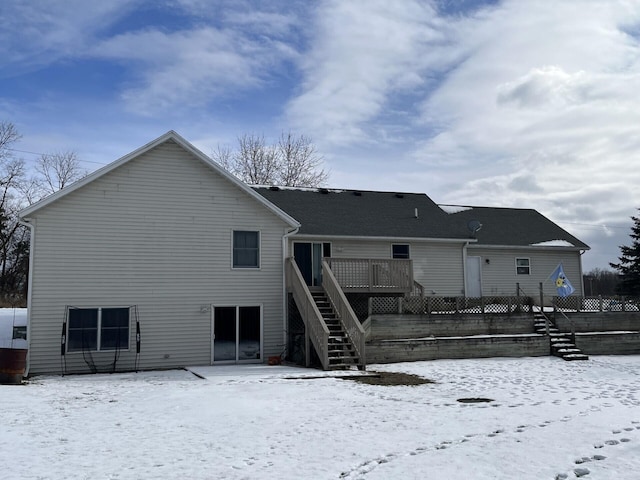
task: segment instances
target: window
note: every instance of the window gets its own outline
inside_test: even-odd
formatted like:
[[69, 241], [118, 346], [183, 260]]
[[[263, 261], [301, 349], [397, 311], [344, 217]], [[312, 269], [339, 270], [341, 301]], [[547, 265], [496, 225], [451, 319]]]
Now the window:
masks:
[[129, 326], [130, 320], [129, 307], [123, 308], [73, 308], [69, 309], [67, 340], [67, 352], [74, 352], [86, 350], [101, 351], [110, 351], [129, 348]]
[[410, 249], [408, 244], [392, 244], [392, 259], [410, 259]]
[[13, 332], [12, 338], [15, 339], [19, 339], [26, 340], [27, 338], [27, 327], [25, 326], [15, 326], [14, 325], [12, 334]]
[[233, 268], [259, 268], [259, 232], [255, 231], [233, 231]]
[[529, 275], [530, 273], [530, 259], [528, 258], [516, 258], [516, 271], [517, 275]]

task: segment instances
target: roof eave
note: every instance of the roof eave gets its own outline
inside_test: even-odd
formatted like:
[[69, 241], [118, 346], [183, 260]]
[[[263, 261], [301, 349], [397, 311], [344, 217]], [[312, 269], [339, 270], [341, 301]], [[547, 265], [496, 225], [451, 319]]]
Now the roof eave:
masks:
[[465, 238], [447, 238], [425, 237], [407, 237], [385, 236], [366, 236], [332, 235], [310, 234], [298, 234], [293, 235], [293, 239], [316, 239], [339, 240], [352, 240], [377, 241], [417, 242], [452, 243], [473, 243], [477, 242], [477, 239]]
[[507, 245], [487, 244], [483, 244], [477, 243], [472, 246], [477, 248], [498, 249], [525, 249], [529, 250], [533, 249], [538, 250], [544, 250], [567, 251], [577, 251], [590, 250], [590, 247], [586, 245], [584, 246], [556, 246], [524, 245]]

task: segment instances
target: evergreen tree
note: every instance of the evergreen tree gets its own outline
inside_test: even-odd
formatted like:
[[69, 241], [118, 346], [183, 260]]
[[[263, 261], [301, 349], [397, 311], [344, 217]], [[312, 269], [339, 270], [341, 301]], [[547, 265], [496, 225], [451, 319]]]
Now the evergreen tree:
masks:
[[640, 296], [640, 217], [631, 216], [634, 223], [631, 228], [632, 232], [630, 235], [633, 243], [629, 246], [620, 246], [621, 255], [618, 259], [620, 263], [610, 263], [610, 266], [616, 269], [620, 274], [621, 278], [621, 282], [618, 287], [618, 293], [625, 295], [629, 295]]

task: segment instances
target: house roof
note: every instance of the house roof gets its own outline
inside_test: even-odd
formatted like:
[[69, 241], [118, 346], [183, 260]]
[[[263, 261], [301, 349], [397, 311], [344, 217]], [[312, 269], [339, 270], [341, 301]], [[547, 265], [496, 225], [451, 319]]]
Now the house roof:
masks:
[[452, 206], [441, 206], [449, 212], [450, 220], [458, 225], [464, 225], [469, 233], [468, 224], [477, 221], [482, 225], [475, 235], [479, 245], [489, 245], [555, 247], [571, 247], [586, 251], [590, 247], [534, 209], [496, 208], [488, 207], [460, 207], [456, 209], [446, 208]]
[[220, 166], [174, 131], [171, 130], [145, 145], [88, 175], [80, 180], [50, 195], [19, 212], [20, 218], [27, 218], [35, 212], [80, 188], [88, 184], [158, 146], [166, 142], [174, 142], [196, 158], [204, 163], [218, 174], [263, 205], [292, 227], [296, 228], [300, 225], [295, 219], [259, 194]]
[[366, 237], [404, 237], [444, 239], [461, 237], [447, 215], [426, 194], [326, 189], [304, 189], [269, 187], [254, 187], [259, 193], [298, 220], [301, 224], [299, 235], [351, 236]]
[[[543, 247], [567, 247], [575, 249], [588, 249], [588, 246], [533, 209], [522, 209], [474, 207], [439, 206], [425, 194], [351, 190], [283, 188], [275, 187], [253, 187], [257, 192], [301, 222], [300, 235], [433, 239], [468, 241], [484, 246]], [[482, 226], [474, 235], [469, 228], [479, 222]]]

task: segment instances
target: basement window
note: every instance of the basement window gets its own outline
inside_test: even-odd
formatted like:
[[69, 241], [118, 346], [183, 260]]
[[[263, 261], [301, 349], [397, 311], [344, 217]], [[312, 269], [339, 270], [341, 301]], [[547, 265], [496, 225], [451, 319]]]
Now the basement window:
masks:
[[96, 351], [102, 351], [125, 350], [129, 348], [130, 314], [129, 307], [103, 308], [70, 308], [68, 317], [67, 338], [67, 352]]
[[530, 259], [528, 258], [516, 258], [516, 271], [517, 275], [530, 275]]

